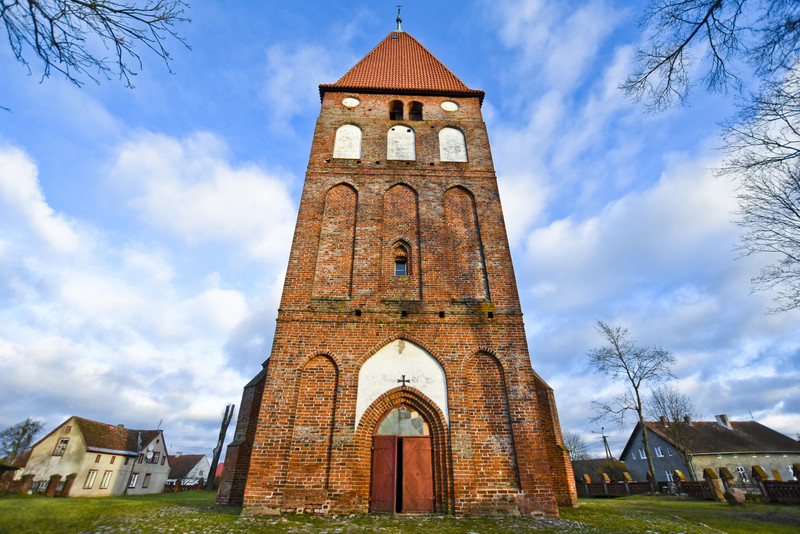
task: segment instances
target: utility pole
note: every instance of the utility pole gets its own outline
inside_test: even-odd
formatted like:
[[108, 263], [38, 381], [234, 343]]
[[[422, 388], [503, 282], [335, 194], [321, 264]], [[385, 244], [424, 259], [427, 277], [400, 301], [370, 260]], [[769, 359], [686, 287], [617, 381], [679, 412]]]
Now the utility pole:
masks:
[[206, 484], [206, 490], [213, 490], [217, 467], [229, 424], [232, 419], [235, 407], [235, 404], [227, 404], [222, 419], [217, 445], [213, 448], [213, 456], [210, 470]]

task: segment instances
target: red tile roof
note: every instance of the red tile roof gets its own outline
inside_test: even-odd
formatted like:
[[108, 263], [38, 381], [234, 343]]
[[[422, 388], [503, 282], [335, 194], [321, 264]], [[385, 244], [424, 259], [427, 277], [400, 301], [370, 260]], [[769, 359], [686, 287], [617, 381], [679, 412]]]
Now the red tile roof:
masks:
[[395, 31], [390, 34], [334, 84], [323, 84], [319, 86], [321, 97], [326, 91], [380, 92], [477, 96], [482, 100], [485, 92], [470, 89], [421, 44], [408, 33]]

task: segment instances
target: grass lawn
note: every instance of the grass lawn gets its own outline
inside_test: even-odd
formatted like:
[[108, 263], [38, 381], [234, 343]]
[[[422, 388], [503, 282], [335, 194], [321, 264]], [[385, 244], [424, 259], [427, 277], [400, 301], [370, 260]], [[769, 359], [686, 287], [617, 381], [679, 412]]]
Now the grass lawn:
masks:
[[516, 517], [471, 518], [433, 515], [417, 516], [356, 515], [326, 517], [304, 516], [241, 516], [241, 509], [215, 506], [213, 492], [198, 491], [185, 493], [105, 498], [47, 498], [40, 496], [16, 495], [0, 497], [0, 534], [89, 533], [156, 533], [233, 534], [255, 532], [339, 534], [372, 532], [393, 533], [469, 533], [476, 534], [550, 532], [606, 533], [615, 532], [687, 533], [800, 533], [800, 506], [770, 505], [749, 502], [740, 507], [683, 498], [642, 496], [616, 499], [581, 499], [580, 509], [562, 509], [560, 520], [539, 521]]

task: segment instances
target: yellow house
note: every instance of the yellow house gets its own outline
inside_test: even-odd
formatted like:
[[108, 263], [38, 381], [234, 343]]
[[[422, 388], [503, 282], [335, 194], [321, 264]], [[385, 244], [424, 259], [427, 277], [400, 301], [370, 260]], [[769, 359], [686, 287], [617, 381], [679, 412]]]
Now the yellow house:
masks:
[[78, 496], [82, 497], [158, 493], [162, 492], [170, 470], [169, 462], [162, 430], [130, 430], [121, 425], [111, 425], [74, 416], [66, 421], [33, 446], [26, 464], [20, 476], [30, 481], [29, 492], [42, 493], [51, 496]]

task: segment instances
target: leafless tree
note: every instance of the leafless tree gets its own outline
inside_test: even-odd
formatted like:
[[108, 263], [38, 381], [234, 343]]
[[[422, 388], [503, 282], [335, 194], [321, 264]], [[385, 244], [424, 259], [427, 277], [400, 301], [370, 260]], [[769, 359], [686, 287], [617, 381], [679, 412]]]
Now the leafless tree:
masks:
[[739, 90], [742, 86], [740, 71], [750, 65], [749, 72], [767, 81], [796, 67], [800, 42], [800, 3], [794, 0], [652, 0], [646, 12], [643, 23], [647, 36], [646, 43], [637, 49], [635, 70], [622, 85], [623, 90], [635, 99], [644, 99], [652, 110], [662, 110], [677, 101], [684, 102], [693, 84], [690, 74], [697, 59], [703, 63], [702, 80], [709, 91], [724, 91], [730, 88]]
[[34, 419], [28, 418], [27, 419], [5, 429], [0, 432], [0, 458], [9, 463], [13, 461], [24, 453], [31, 445], [36, 435], [40, 433], [43, 427], [43, 423]]
[[49, 77], [52, 69], [61, 73], [69, 80], [80, 87], [84, 76], [98, 82], [98, 76], [109, 78], [114, 73], [128, 86], [132, 87], [131, 79], [142, 67], [140, 47], [147, 48], [161, 58], [170, 70], [170, 56], [165, 43], [172, 39], [187, 45], [175, 28], [176, 23], [189, 21], [184, 14], [189, 5], [181, 0], [0, 0], [0, 16], [15, 58], [30, 68], [26, 55], [31, 54], [43, 63], [42, 77]]
[[568, 431], [563, 431], [563, 443], [569, 452], [571, 462], [588, 459], [589, 458], [588, 445], [579, 433]]
[[656, 386], [673, 376], [670, 368], [675, 358], [667, 351], [658, 347], [644, 347], [637, 345], [626, 328], [597, 321], [596, 329], [608, 344], [601, 347], [592, 349], [588, 353], [592, 367], [612, 379], [621, 382], [625, 387], [625, 392], [608, 402], [592, 401], [597, 414], [593, 420], [609, 418], [617, 421], [620, 425], [624, 424], [624, 417], [629, 412], [635, 412], [642, 430], [644, 446], [647, 452], [648, 467], [651, 473], [655, 473], [644, 416], [644, 388]]
[[690, 452], [694, 444], [691, 429], [685, 419], [694, 420], [699, 419], [693, 403], [687, 395], [681, 393], [673, 385], [665, 385], [652, 390], [646, 404], [646, 414], [653, 420], [657, 421], [663, 418], [666, 423], [666, 433], [675, 446], [677, 453], [687, 467], [691, 480], [696, 480], [692, 456]]
[[[800, 1], [790, 0], [651, 0], [643, 22], [647, 36], [645, 44], [637, 50], [635, 70], [620, 87], [632, 98], [643, 101], [652, 110], [662, 110], [676, 102], [684, 102], [693, 84], [690, 73], [698, 71], [709, 91], [733, 91], [740, 96], [745, 85], [761, 85], [752, 96], [739, 98], [740, 116], [726, 125], [724, 131], [725, 149], [729, 155], [719, 172], [734, 178], [739, 205], [737, 222], [746, 230], [739, 245], [742, 254], [769, 253], [777, 259], [752, 280], [756, 290], [776, 289], [774, 313], [800, 307], [800, 119]], [[702, 68], [694, 69], [693, 63], [699, 60]]]
[[745, 230], [740, 242], [740, 251], [745, 255], [768, 253], [775, 257], [776, 261], [764, 268], [752, 281], [755, 289], [777, 289], [777, 298], [773, 313], [800, 307], [800, 71], [794, 69], [780, 82], [770, 83], [762, 94], [744, 109], [740, 120], [729, 125], [725, 137], [725, 148], [729, 156], [720, 170], [721, 174], [730, 176], [736, 184], [739, 208], [737, 221]]

